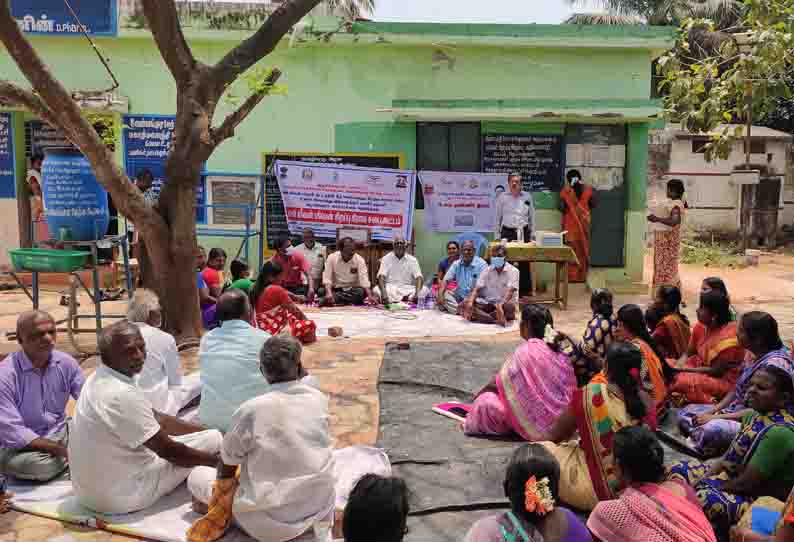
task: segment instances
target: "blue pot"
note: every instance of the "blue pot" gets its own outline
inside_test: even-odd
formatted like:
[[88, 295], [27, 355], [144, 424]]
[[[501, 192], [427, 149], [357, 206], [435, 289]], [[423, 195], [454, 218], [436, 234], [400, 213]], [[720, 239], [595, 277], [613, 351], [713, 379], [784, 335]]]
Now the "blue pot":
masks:
[[67, 148], [52, 148], [45, 150], [45, 157], [42, 167], [42, 190], [46, 219], [50, 233], [55, 239], [65, 241], [87, 241], [101, 239], [106, 233], [109, 223], [108, 193], [100, 186], [88, 161], [78, 150]]

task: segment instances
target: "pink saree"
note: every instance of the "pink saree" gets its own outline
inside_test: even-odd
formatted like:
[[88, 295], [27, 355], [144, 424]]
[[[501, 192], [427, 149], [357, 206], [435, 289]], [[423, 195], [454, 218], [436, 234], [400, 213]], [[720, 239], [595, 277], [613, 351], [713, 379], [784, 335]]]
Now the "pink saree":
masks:
[[576, 379], [571, 362], [565, 354], [554, 352], [543, 340], [530, 339], [518, 347], [506, 361], [496, 377], [498, 393], [486, 392], [477, 398], [464, 424], [465, 434], [498, 435], [516, 433], [528, 442], [545, 440], [548, 432], [558, 417], [568, 406], [576, 386]]
[[645, 484], [626, 489], [618, 499], [603, 501], [596, 506], [588, 519], [587, 526], [596, 537], [603, 542], [631, 542], [641, 540], [645, 542], [716, 542], [716, 536], [698, 501], [684, 498], [656, 484]]

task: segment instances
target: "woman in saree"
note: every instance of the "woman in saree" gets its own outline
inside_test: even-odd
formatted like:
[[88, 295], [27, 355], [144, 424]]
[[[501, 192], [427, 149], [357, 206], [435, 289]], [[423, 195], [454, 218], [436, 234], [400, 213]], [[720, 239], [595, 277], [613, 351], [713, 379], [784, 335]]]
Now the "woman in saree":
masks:
[[640, 373], [643, 390], [654, 399], [656, 415], [660, 417], [666, 412], [668, 387], [675, 377], [675, 370], [667, 364], [662, 353], [649, 333], [642, 309], [636, 305], [629, 304], [622, 307], [617, 314], [618, 325], [616, 329], [616, 337], [620, 340], [632, 343], [638, 347], [642, 354], [642, 363]]
[[642, 426], [624, 427], [614, 435], [614, 454], [617, 471], [625, 488], [618, 499], [599, 502], [589, 517], [587, 525], [596, 539], [602, 542], [716, 542], [716, 536], [711, 525], [705, 516], [695, 493], [689, 485], [678, 481], [665, 481], [664, 450], [654, 434]]
[[681, 406], [688, 404], [713, 404], [718, 402], [734, 389], [740, 372], [740, 366], [744, 360], [745, 350], [739, 345], [737, 333], [737, 323], [731, 320], [729, 301], [725, 295], [715, 290], [700, 295], [700, 305], [697, 311], [698, 322], [694, 326], [687, 354], [678, 363], [679, 372], [671, 389], [675, 401]]
[[726, 539], [730, 529], [744, 514], [758, 497], [769, 496], [785, 501], [794, 484], [794, 416], [789, 412], [794, 396], [794, 384], [789, 373], [775, 366], [767, 366], [756, 371], [751, 380], [747, 395], [748, 405], [754, 410], [743, 417], [742, 427], [722, 459], [709, 465], [695, 460], [678, 462], [670, 466], [668, 479], [676, 479], [689, 483], [695, 490], [701, 505], [720, 538]]
[[249, 294], [251, 303], [255, 310], [255, 316], [256, 326], [274, 336], [281, 334], [290, 334], [304, 344], [310, 344], [316, 341], [316, 323], [307, 318], [303, 312], [295, 305], [287, 290], [279, 285], [284, 275], [284, 271], [280, 264], [271, 260], [264, 264], [255, 283]]
[[570, 282], [586, 282], [590, 256], [591, 226], [591, 211], [595, 206], [595, 200], [593, 188], [582, 183], [582, 175], [578, 170], [572, 169], [566, 175], [567, 183], [560, 192], [560, 210], [562, 214], [562, 230], [567, 232], [565, 237], [566, 243], [575, 251], [578, 261], [578, 265], [568, 265], [568, 277]]
[[[555, 422], [548, 435], [548, 441], [541, 444], [559, 461], [561, 469], [559, 494], [562, 501], [579, 510], [592, 510], [599, 501], [616, 498], [622, 486], [615, 468], [612, 446], [614, 434], [624, 427], [647, 423], [655, 430], [656, 422], [652, 406], [654, 401], [642, 390], [640, 375], [642, 356], [640, 350], [632, 343], [616, 342], [609, 347], [605, 365], [606, 383], [592, 381], [584, 387], [576, 390], [568, 408]], [[571, 440], [578, 432], [579, 440]]]
[[679, 258], [681, 238], [681, 229], [687, 205], [683, 200], [685, 190], [683, 182], [678, 179], [673, 179], [667, 182], [667, 199], [663, 208], [654, 210], [647, 218], [648, 222], [654, 224], [655, 231], [653, 245], [654, 249], [653, 282], [652, 287], [654, 291], [661, 285], [672, 285], [680, 287], [681, 283], [679, 273]]
[[659, 311], [659, 321], [654, 327], [651, 335], [666, 359], [679, 360], [687, 351], [691, 336], [690, 323], [686, 316], [680, 312], [682, 297], [680, 289], [676, 286], [662, 285], [657, 291], [654, 304]]
[[613, 295], [608, 289], [598, 288], [592, 291], [590, 303], [593, 316], [586, 326], [579, 349], [581, 355], [574, 360], [578, 383], [583, 386], [596, 374], [602, 370], [608, 346], [614, 341], [614, 334], [617, 324], [617, 320], [614, 314], [613, 301]]
[[520, 327], [521, 336], [525, 340], [507, 360], [493, 380], [479, 392], [464, 422], [464, 432], [469, 435], [484, 435], [503, 436], [516, 434], [526, 441], [542, 440], [563, 410], [567, 408], [576, 387], [576, 379], [569, 357], [560, 350], [565, 338], [553, 331], [553, 319], [548, 308], [538, 305], [529, 305], [523, 308]]
[[466, 535], [464, 542], [590, 542], [592, 538], [586, 527], [573, 512], [559, 505], [560, 466], [554, 457], [540, 444], [526, 444], [515, 450], [507, 469], [504, 482], [505, 495], [510, 501], [511, 511], [483, 518], [475, 523]]
[[207, 267], [207, 257], [205, 249], [199, 245], [196, 249], [197, 290], [198, 289], [199, 302], [203, 325], [205, 329], [212, 329], [218, 325], [216, 314], [217, 295], [212, 295], [211, 291], [204, 278], [204, 271]]
[[775, 366], [785, 371], [794, 377], [794, 365], [780, 338], [777, 322], [769, 313], [754, 311], [743, 315], [739, 323], [737, 333], [739, 344], [749, 352], [748, 358], [737, 381], [735, 389], [727, 394], [718, 404], [693, 404], [683, 408], [679, 413], [679, 426], [682, 433], [689, 438], [694, 448], [706, 457], [714, 457], [724, 453], [739, 431], [743, 417], [750, 412], [747, 395], [752, 377], [758, 370], [768, 366]]
[[731, 305], [730, 298], [725, 282], [719, 277], [707, 277], [702, 281], [700, 294], [702, 294], [714, 290], [718, 291], [724, 294], [728, 301], [730, 308], [731, 318], [732, 322], [737, 320], [737, 312], [733, 306]]

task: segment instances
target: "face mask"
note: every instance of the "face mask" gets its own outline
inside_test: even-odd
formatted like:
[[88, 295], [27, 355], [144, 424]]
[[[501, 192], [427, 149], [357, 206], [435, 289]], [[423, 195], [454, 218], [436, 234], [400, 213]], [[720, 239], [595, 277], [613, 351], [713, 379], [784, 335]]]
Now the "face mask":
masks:
[[495, 256], [491, 258], [491, 264], [496, 268], [500, 268], [504, 267], [505, 263], [505, 258], [503, 257], [497, 257]]
[[581, 182], [579, 178], [575, 177], [571, 179], [571, 185], [575, 185], [580, 183]]

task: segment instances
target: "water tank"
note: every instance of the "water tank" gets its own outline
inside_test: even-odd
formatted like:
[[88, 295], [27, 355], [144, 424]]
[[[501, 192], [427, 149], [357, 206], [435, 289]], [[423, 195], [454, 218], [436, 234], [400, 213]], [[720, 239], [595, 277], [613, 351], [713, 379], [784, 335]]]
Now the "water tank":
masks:
[[42, 189], [46, 218], [51, 237], [64, 241], [84, 241], [100, 239], [105, 235], [109, 222], [108, 194], [98, 182], [88, 161], [80, 152], [72, 148], [54, 148], [45, 150], [45, 157], [42, 168]]

